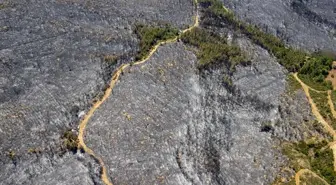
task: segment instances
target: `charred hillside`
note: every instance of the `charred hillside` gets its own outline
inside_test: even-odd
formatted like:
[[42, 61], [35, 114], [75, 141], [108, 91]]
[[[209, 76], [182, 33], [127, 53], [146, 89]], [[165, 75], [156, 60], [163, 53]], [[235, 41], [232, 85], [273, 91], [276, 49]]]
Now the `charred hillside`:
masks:
[[[318, 82], [317, 76], [326, 75], [322, 72], [331, 67], [329, 60], [311, 53], [319, 50], [335, 52], [335, 3], [331, 1], [244, 1], [216, 0], [158, 1], [150, 0], [140, 1], [74, 1], [60, 0], [47, 2], [10, 0], [0, 3], [0, 117], [0, 184], [103, 184], [109, 181], [115, 185], [122, 184], [270, 184], [274, 182], [295, 183], [293, 177], [301, 169], [309, 169], [333, 184], [332, 150], [324, 150], [331, 138], [312, 113], [310, 104], [298, 81], [289, 74], [297, 72], [315, 86]], [[321, 102], [328, 101], [322, 95], [312, 93], [312, 98]], [[322, 67], [317, 74], [311, 74], [309, 68]], [[321, 88], [331, 88], [322, 78]], [[308, 158], [311, 153], [325, 157]], [[297, 155], [304, 162], [296, 165]], [[325, 112], [327, 118], [332, 119], [331, 112]], [[300, 71], [305, 65], [307, 71]], [[319, 61], [325, 61], [321, 66]]]

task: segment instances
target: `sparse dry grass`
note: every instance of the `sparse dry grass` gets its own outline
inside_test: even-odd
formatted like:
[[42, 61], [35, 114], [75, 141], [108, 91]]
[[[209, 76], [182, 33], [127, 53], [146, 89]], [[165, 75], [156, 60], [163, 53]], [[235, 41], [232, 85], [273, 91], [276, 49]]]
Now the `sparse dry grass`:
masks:
[[335, 129], [336, 129], [336, 120], [333, 116], [328, 103], [328, 93], [326, 92], [316, 92], [312, 90], [309, 91], [311, 97], [319, 110], [320, 113], [325, 120]]
[[287, 93], [291, 95], [295, 93], [298, 90], [302, 88], [300, 83], [295, 79], [293, 75], [291, 75], [291, 74], [287, 76]]

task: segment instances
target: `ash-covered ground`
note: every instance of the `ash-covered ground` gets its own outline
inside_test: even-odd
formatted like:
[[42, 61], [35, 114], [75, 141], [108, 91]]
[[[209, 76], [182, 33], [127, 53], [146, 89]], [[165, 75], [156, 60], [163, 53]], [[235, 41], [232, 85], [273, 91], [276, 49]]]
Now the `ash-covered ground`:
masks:
[[262, 0], [223, 0], [222, 2], [238, 16], [243, 20], [254, 24], [264, 28], [264, 30], [281, 38], [291, 45], [303, 49], [311, 51], [319, 50], [336, 51], [336, 0], [321, 0], [317, 1], [309, 0], [270, 0], [266, 1]]
[[[126, 71], [114, 89], [113, 94], [96, 113], [88, 127], [88, 131], [86, 139], [88, 146], [104, 159], [111, 180], [116, 184], [265, 184], [272, 183], [281, 166], [287, 162], [277, 147], [279, 140], [273, 137], [294, 141], [303, 138], [302, 133], [306, 132], [306, 137], [316, 134], [311, 123], [306, 121], [314, 119], [309, 112], [309, 105], [303, 92], [299, 91], [294, 97], [286, 96], [286, 72], [266, 51], [244, 39], [238, 39], [239, 44], [254, 51], [253, 66], [239, 67], [233, 76], [234, 87], [226, 87], [223, 81], [223, 77], [227, 72], [224, 66], [220, 65], [201, 71], [196, 67], [197, 60], [194, 54], [186, 49], [182, 43], [171, 44], [161, 47], [153, 57], [144, 65], [132, 67]], [[270, 129], [263, 129], [267, 123]]]
[[[243, 36], [237, 36], [232, 41], [244, 50], [252, 61], [251, 65], [238, 67], [232, 75], [233, 84], [229, 88], [222, 78], [229, 74], [224, 65], [215, 65], [210, 68], [200, 70], [197, 66], [198, 61], [192, 49], [180, 42], [161, 46], [146, 64], [130, 67], [121, 77], [110, 97], [95, 113], [87, 128], [85, 141], [103, 160], [107, 168], [109, 177], [114, 184], [270, 184], [287, 160], [281, 153], [278, 147], [280, 140], [296, 141], [319, 133], [313, 126], [309, 105], [302, 90], [290, 96], [286, 93], [288, 72], [265, 50], [253, 44]], [[5, 0], [0, 2], [0, 162], [0, 184], [82, 184], [101, 184], [99, 165], [94, 159], [79, 151], [74, 153], [62, 149], [62, 134], [71, 128], [75, 133], [80, 120], [90, 107], [93, 100], [101, 94], [115, 69], [123, 63], [131, 62], [139, 48], [139, 41], [133, 31], [135, 25], [139, 23], [149, 25], [170, 24], [183, 30], [193, 23], [195, 8], [192, 0], [149, 0], [137, 1], [133, 0], [97, 1], [79, 0], [31, 1]], [[312, 51], [318, 49], [335, 50], [335, 1], [233, 1], [225, 0], [224, 4], [244, 20], [263, 26], [270, 32], [282, 37], [288, 44]], [[104, 56], [118, 56], [118, 63], [111, 65], [105, 62]], [[231, 30], [218, 30], [224, 37]]]
[[[138, 49], [138, 40], [133, 31], [135, 24], [164, 24], [168, 23], [179, 28], [184, 28], [191, 24], [194, 9], [192, 1], [185, 1], [175, 0], [167, 2], [162, 0], [128, 1], [119, 0], [113, 1], [92, 1], [80, 0], [32, 1], [6, 0], [0, 2], [0, 100], [0, 165], [0, 184], [54, 184], [91, 184], [81, 182], [75, 183], [71, 182], [77, 175], [85, 165], [75, 160], [76, 156], [65, 159], [59, 157], [62, 134], [69, 129], [77, 129], [80, 118], [89, 107], [95, 96], [99, 95], [110, 79], [111, 74], [115, 67], [123, 62], [130, 62]], [[116, 54], [120, 59], [117, 65], [111, 66], [105, 63], [103, 57]], [[99, 176], [99, 171], [83, 169], [91, 173], [82, 174], [89, 179], [93, 176]], [[30, 151], [39, 151], [37, 159]], [[40, 161], [44, 158], [51, 163], [45, 164]]]

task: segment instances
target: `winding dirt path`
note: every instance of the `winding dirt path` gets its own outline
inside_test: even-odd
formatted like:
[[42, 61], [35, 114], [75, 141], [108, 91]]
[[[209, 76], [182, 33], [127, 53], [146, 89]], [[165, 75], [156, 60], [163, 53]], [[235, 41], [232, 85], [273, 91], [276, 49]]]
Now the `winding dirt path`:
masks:
[[[81, 148], [87, 153], [98, 161], [102, 169], [101, 174], [101, 178], [105, 185], [113, 185], [108, 176], [106, 167], [101, 157], [97, 156], [92, 149], [87, 146], [84, 141], [85, 130], [88, 123], [91, 118], [94, 114], [97, 109], [108, 99], [119, 78], [121, 73], [128, 67], [131, 65], [130, 62], [129, 64], [125, 64], [118, 68], [116, 72], [113, 75], [108, 87], [104, 93], [104, 96], [94, 104], [81, 121], [79, 125], [79, 135], [78, 133], [79, 147]], [[303, 83], [298, 77], [296, 72], [294, 76], [296, 80], [300, 83], [308, 99], [311, 106], [312, 112], [315, 116], [317, 120], [321, 123], [327, 132], [333, 136], [334, 142], [328, 144], [333, 151], [334, 157], [334, 167], [336, 172], [336, 133], [333, 129], [323, 118], [315, 104], [312, 99], [309, 93], [309, 89], [318, 92], [327, 92], [325, 91], [319, 91], [312, 88]], [[176, 42], [180, 35], [175, 37], [175, 38], [160, 42], [153, 47], [146, 58], [143, 59], [132, 64], [133, 65], [139, 65], [147, 62], [160, 46], [166, 44]], [[304, 174], [309, 173], [315, 177], [320, 179], [325, 185], [329, 185], [326, 181], [315, 173], [308, 169], [301, 169], [296, 173], [295, 178], [296, 185], [300, 185], [300, 177]], [[180, 32], [185, 33], [199, 26], [198, 1], [199, 0], [195, 0], [196, 8], [196, 14], [195, 21], [194, 25]], [[336, 113], [330, 96], [330, 92], [328, 90], [328, 102], [332, 111], [333, 116], [336, 118]], [[228, 9], [224, 6], [222, 7], [228, 11]]]
[[320, 179], [322, 183], [323, 182], [325, 185], [329, 185], [329, 183], [327, 182], [322, 178], [315, 173], [307, 169], [302, 169], [300, 170], [296, 173], [295, 178], [296, 185], [300, 185], [300, 178], [303, 174], [307, 174], [308, 173], [315, 177], [316, 178]]
[[[313, 101], [310, 95], [309, 90], [312, 90], [319, 93], [328, 92], [328, 103], [332, 113], [333, 117], [336, 118], [336, 112], [334, 108], [334, 105], [331, 98], [331, 91], [319, 91], [312, 88], [307, 85], [299, 79], [299, 78], [296, 72], [294, 76], [296, 80], [300, 83], [308, 99], [311, 106], [312, 112], [316, 118], [323, 126], [328, 133], [332, 135], [334, 141], [330, 143], [329, 142], [329, 147], [332, 149], [334, 158], [334, 171], [336, 171], [336, 132], [322, 116], [319, 111], [316, 105]], [[321, 179], [324, 184], [329, 185], [326, 181], [315, 173], [308, 169], [300, 169], [295, 175], [295, 181], [296, 185], [300, 185], [300, 178], [303, 174], [308, 173], [312, 174], [315, 177]]]
[[[336, 118], [336, 112], [334, 107], [334, 103], [332, 101], [331, 95], [332, 91], [330, 89], [328, 92], [328, 103], [331, 111], [334, 118]], [[334, 171], [336, 171], [336, 142], [334, 139], [334, 142], [330, 143], [330, 147], [333, 151], [334, 163]]]
[[330, 133], [334, 140], [336, 140], [336, 133], [334, 129], [326, 122], [320, 113], [316, 105], [313, 101], [310, 95], [309, 90], [313, 90], [317, 92], [327, 92], [325, 91], [317, 91], [314, 89], [308, 86], [298, 78], [297, 73], [295, 73], [294, 76], [296, 80], [300, 83], [308, 99], [311, 106], [312, 112], [316, 118], [318, 122], [320, 122], [328, 133]]
[[[98, 161], [100, 165], [102, 170], [101, 173], [101, 178], [105, 185], [113, 185], [108, 176], [106, 167], [101, 157], [97, 156], [92, 149], [91, 149], [85, 144], [84, 140], [85, 130], [88, 123], [90, 119], [98, 108], [108, 99], [111, 94], [114, 87], [119, 78], [121, 73], [128, 67], [132, 64], [129, 63], [121, 66], [118, 69], [114, 74], [109, 84], [109, 86], [104, 93], [104, 96], [94, 104], [81, 121], [79, 125], [79, 135], [78, 133], [79, 147], [81, 148], [87, 153]], [[159, 47], [160, 46], [168, 43], [172, 43], [176, 41], [181, 36], [179, 35], [175, 37], [175, 38], [160, 42], [153, 47], [146, 58], [143, 59], [134, 63], [131, 65], [139, 65], [144, 63], [156, 52]], [[190, 31], [199, 25], [198, 2], [199, 1], [195, 0], [196, 8], [195, 23], [190, 27], [180, 32], [183, 33]]]
[[333, 102], [332, 101], [331, 95], [332, 91], [330, 89], [328, 92], [328, 103], [330, 107], [333, 117], [336, 118], [336, 113]]

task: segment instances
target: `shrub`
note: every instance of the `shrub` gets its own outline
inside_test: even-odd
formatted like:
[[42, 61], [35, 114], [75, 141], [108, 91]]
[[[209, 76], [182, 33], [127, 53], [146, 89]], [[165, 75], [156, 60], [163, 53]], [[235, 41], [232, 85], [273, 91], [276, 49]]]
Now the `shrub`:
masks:
[[327, 122], [335, 129], [336, 129], [336, 120], [333, 116], [329, 105], [328, 102], [328, 94], [325, 92], [317, 92], [310, 90], [309, 91], [311, 97], [319, 110], [320, 113]]
[[67, 130], [66, 133], [65, 131], [62, 137], [63, 141], [63, 147], [61, 148], [74, 152], [76, 152], [78, 148], [79, 142], [77, 134], [76, 134], [72, 131], [71, 130]]
[[271, 34], [266, 33], [256, 26], [245, 23], [236, 18], [232, 12], [223, 7], [222, 3], [218, 0], [200, 0], [200, 4], [204, 9], [204, 14], [211, 17], [216, 17], [214, 18], [222, 20], [218, 21], [207, 22], [209, 25], [216, 24], [219, 22], [223, 22], [227, 24], [236, 30], [241, 32], [249, 38], [255, 43], [261, 46], [266, 49], [273, 54], [277, 58], [279, 63], [285, 67], [288, 70], [292, 72], [299, 72], [307, 77], [312, 79], [310, 81], [317, 83], [325, 82], [321, 85], [329, 86], [325, 79], [328, 74], [328, 70], [330, 70], [332, 61], [332, 59], [336, 56], [330, 52], [318, 52], [312, 55], [296, 49], [290, 47], [286, 47], [284, 43], [280, 39], [275, 36]]
[[223, 78], [223, 83], [225, 87], [232, 87], [233, 85], [232, 79], [228, 76], [226, 74]]
[[140, 40], [140, 50], [136, 56], [136, 60], [140, 60], [146, 57], [150, 51], [152, 47], [161, 41], [171, 39], [178, 36], [179, 32], [179, 30], [170, 26], [171, 25], [166, 25], [162, 27], [157, 27], [141, 25], [137, 25], [135, 29], [135, 33], [136, 33]]
[[37, 148], [29, 148], [28, 151], [28, 153], [33, 154], [39, 154], [43, 151], [41, 149]]
[[[323, 76], [317, 77], [316, 76], [315, 80], [308, 75], [306, 75], [298, 74], [299, 78], [306, 84], [312, 88], [316, 90], [322, 91], [326, 91], [332, 89], [332, 85], [330, 81], [327, 81], [323, 79]], [[318, 81], [314, 81], [317, 79], [318, 79]]]
[[267, 123], [264, 123], [261, 125], [260, 132], [272, 132], [270, 133], [274, 132], [274, 129], [271, 123], [269, 122], [265, 122]]
[[325, 82], [325, 79], [329, 72], [332, 68], [332, 65], [333, 59], [326, 56], [315, 55], [315, 56], [308, 59], [303, 66], [299, 71], [300, 74], [305, 75], [311, 79], [312, 79], [313, 82], [320, 83], [325, 83], [326, 86], [328, 86], [327, 82]]
[[315, 140], [317, 139], [309, 139], [311, 140], [301, 141], [297, 143], [292, 143], [288, 145], [284, 146], [283, 152], [288, 156], [291, 161], [292, 165], [294, 165], [296, 171], [305, 167], [301, 166], [305, 160], [306, 165], [310, 167], [312, 171], [324, 178], [329, 184], [336, 184], [336, 174], [333, 167], [333, 154], [331, 149], [330, 149], [326, 140], [320, 141]]
[[219, 36], [219, 35], [201, 28], [194, 28], [194, 29], [181, 35], [181, 40], [185, 43], [195, 47], [199, 50], [196, 54], [199, 60], [199, 67], [204, 67], [216, 62], [226, 62], [227, 67], [232, 71], [237, 64], [245, 64], [249, 62], [239, 47], [227, 44], [227, 40]]
[[8, 155], [8, 156], [11, 160], [15, 160], [16, 155], [15, 151], [11, 150], [9, 150]]
[[105, 62], [109, 64], [112, 65], [118, 64], [117, 63], [119, 57], [115, 55], [106, 55], [106, 57], [105, 55], [103, 59], [104, 61]]

